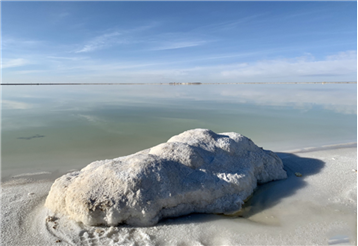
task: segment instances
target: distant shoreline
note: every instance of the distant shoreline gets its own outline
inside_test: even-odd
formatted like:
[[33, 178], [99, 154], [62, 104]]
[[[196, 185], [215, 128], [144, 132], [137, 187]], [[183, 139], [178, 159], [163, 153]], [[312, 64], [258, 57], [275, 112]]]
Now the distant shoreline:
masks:
[[179, 82], [157, 83], [1, 83], [0, 85], [5, 86], [11, 86], [18, 85], [22, 86], [49, 85], [170, 85], [174, 86], [179, 85], [233, 85], [254, 84], [357, 84], [357, 82], [326, 82], [322, 81], [324, 82], [248, 82], [226, 83], [220, 83], [186, 82]]

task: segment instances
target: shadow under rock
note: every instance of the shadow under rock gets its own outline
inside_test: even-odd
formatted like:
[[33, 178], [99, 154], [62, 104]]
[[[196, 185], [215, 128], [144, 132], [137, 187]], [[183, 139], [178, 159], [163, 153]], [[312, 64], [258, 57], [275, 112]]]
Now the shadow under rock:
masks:
[[[300, 157], [296, 155], [289, 153], [275, 153], [283, 160], [284, 169], [287, 173], [287, 179], [269, 182], [258, 186], [250, 199], [244, 204], [243, 209], [241, 216], [244, 217], [249, 217], [254, 215], [274, 206], [279, 203], [281, 199], [294, 195], [298, 190], [306, 186], [307, 182], [305, 181], [305, 177], [317, 174], [321, 171], [325, 164], [324, 162], [318, 159]], [[303, 175], [300, 177], [298, 177], [294, 174], [298, 172]]]
[[[258, 185], [252, 196], [245, 202], [241, 211], [234, 216], [223, 216], [233, 218], [238, 217], [248, 218], [267, 209], [274, 206], [279, 203], [281, 199], [294, 195], [296, 191], [306, 186], [305, 177], [319, 173], [326, 163], [318, 159], [300, 157], [290, 153], [276, 153], [282, 160], [284, 165], [284, 169], [287, 173], [287, 179], [268, 182], [264, 184]], [[195, 213], [191, 214], [173, 218], [167, 218], [160, 221], [157, 226], [193, 223], [202, 223], [222, 219], [223, 215], [209, 214], [202, 214]], [[297, 172], [301, 173], [303, 177], [298, 177], [294, 174]]]

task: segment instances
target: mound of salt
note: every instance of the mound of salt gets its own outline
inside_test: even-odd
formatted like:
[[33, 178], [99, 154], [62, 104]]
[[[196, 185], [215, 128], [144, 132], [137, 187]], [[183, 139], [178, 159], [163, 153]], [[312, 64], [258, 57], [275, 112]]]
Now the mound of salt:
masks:
[[240, 210], [244, 200], [252, 193], [258, 183], [262, 183], [287, 177], [281, 160], [272, 152], [258, 147], [248, 138], [236, 133], [222, 133], [218, 134], [206, 129], [193, 129], [170, 138], [167, 142], [131, 155], [110, 160], [95, 161], [79, 171], [67, 174], [57, 179], [52, 186], [46, 201], [45, 206], [55, 213], [66, 215], [76, 221], [89, 225], [117, 225], [121, 223], [137, 226], [148, 226], [156, 224], [161, 218], [179, 216], [191, 213], [222, 213], [229, 214]]

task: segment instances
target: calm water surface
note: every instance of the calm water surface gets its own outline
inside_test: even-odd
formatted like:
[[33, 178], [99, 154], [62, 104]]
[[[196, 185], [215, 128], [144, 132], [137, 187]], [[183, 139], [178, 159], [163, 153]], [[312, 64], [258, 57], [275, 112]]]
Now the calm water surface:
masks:
[[250, 138], [258, 145], [274, 151], [281, 151], [293, 149], [351, 142], [356, 142], [357, 130], [357, 84], [352, 84], [308, 85], [249, 85], [147, 86], [36, 86], [2, 86], [1, 144], [2, 178], [8, 178], [14, 175], [31, 172], [54, 171], [65, 172], [69, 170], [81, 168], [95, 160], [107, 159], [130, 154], [166, 141], [174, 135], [193, 128], [208, 128], [216, 132], [225, 132], [232, 131], [240, 133]]

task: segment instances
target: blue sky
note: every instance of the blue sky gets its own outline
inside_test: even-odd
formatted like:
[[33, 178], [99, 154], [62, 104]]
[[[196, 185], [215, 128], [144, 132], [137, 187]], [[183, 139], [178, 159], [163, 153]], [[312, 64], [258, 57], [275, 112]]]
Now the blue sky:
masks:
[[1, 2], [2, 53], [2, 83], [67, 82], [253, 82], [290, 82], [357, 81], [357, 2], [352, 2]]

